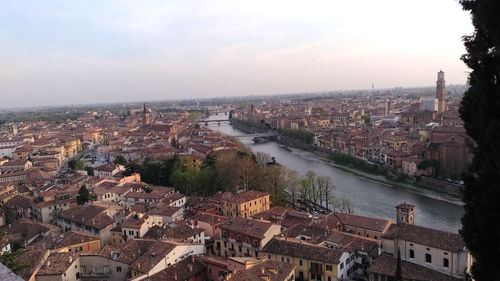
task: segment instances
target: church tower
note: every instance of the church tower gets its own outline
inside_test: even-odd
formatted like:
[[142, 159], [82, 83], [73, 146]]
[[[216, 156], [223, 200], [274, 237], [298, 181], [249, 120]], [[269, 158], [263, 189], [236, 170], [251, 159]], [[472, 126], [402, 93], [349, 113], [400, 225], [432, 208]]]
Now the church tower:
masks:
[[147, 125], [152, 123], [152, 116], [150, 112], [149, 113], [146, 107], [146, 104], [143, 104], [143, 108], [142, 121], [143, 125]]
[[414, 224], [414, 206], [405, 202], [396, 206], [396, 218], [397, 224], [406, 223], [410, 224]]
[[441, 69], [438, 73], [437, 77], [436, 86], [436, 98], [438, 101], [438, 112], [441, 113], [446, 111], [446, 89], [445, 82], [444, 73]]

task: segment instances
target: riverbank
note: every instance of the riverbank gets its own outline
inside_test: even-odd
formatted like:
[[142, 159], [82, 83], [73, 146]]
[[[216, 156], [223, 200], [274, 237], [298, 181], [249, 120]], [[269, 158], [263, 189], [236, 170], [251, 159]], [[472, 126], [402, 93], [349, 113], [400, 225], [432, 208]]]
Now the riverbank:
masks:
[[[350, 164], [339, 163], [331, 159], [332, 152], [313, 145], [300, 142], [287, 138], [279, 137], [276, 142], [285, 147], [291, 147], [295, 149], [312, 153], [322, 161], [332, 165], [333, 167], [350, 173], [367, 180], [373, 181], [396, 188], [407, 189], [411, 192], [428, 191], [425, 193], [431, 192], [431, 196], [436, 199], [442, 197], [446, 200], [454, 202], [463, 206], [462, 199], [462, 191], [460, 186], [454, 185], [453, 186], [445, 182], [431, 179], [419, 182], [422, 184], [415, 183], [393, 175], [391, 177], [392, 172], [384, 168], [380, 169], [374, 169], [374, 173], [361, 170]], [[262, 128], [253, 128], [239, 122], [231, 122], [231, 126], [239, 130], [250, 133], [262, 132]], [[360, 159], [355, 160], [366, 161]]]
[[[447, 201], [448, 202], [452, 202], [459, 205], [463, 205], [461, 199], [461, 195], [457, 193], [439, 189], [428, 188], [418, 185], [395, 181], [392, 181], [383, 175], [379, 175], [367, 173], [350, 167], [345, 165], [341, 165], [336, 163], [328, 158], [328, 156], [323, 153], [320, 153], [312, 151], [306, 151], [316, 156], [320, 160], [325, 163], [335, 168], [372, 182], [383, 184], [392, 188], [403, 189], [413, 193], [422, 194], [422, 189], [426, 190], [425, 196], [430, 197], [434, 199]], [[283, 146], [283, 148], [293, 151], [287, 146]], [[293, 148], [294, 150], [302, 151], [298, 148]]]

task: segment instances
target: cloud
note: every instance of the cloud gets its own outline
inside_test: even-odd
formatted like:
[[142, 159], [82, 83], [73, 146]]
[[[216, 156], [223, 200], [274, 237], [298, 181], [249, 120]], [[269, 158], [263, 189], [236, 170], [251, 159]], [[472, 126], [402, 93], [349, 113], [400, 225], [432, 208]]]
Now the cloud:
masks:
[[464, 51], [460, 36], [472, 32], [470, 20], [454, 0], [435, 1], [431, 0], [413, 1], [386, 0], [382, 1], [280, 1], [274, 0], [168, 1], [152, 0], [68, 1], [64, 0], [46, 1], [35, 0], [15, 1], [0, 0], [0, 60], [5, 67], [0, 68], [2, 106], [17, 106], [21, 101], [16, 97], [25, 96], [30, 105], [168, 98], [280, 93], [353, 88], [365, 88], [373, 82], [380, 87], [432, 85], [436, 70], [442, 68], [447, 71], [447, 81], [454, 83], [464, 83], [466, 67], [458, 59]]

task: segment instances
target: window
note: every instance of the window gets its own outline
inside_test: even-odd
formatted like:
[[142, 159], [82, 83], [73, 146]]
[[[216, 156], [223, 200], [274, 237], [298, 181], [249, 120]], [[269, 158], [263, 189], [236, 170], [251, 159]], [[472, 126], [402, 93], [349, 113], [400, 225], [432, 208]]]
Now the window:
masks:
[[268, 259], [271, 259], [271, 255], [268, 255]]
[[299, 260], [299, 265], [302, 266], [303, 265], [303, 261], [301, 260]]
[[117, 266], [116, 268], [116, 272], [122, 272], [122, 270], [121, 266]]
[[425, 254], [425, 259], [426, 263], [432, 263], [432, 256], [429, 254]]
[[344, 263], [341, 263], [340, 266], [341, 271], [344, 267]]
[[449, 268], [449, 260], [447, 258], [443, 258], [443, 267], [445, 268]]
[[287, 263], [290, 263], [290, 261], [288, 257], [287, 258]]
[[414, 259], [415, 257], [415, 253], [413, 249], [410, 249], [409, 251], [409, 255], [411, 259]]
[[284, 262], [284, 257], [281, 257], [281, 262]]
[[333, 266], [330, 264], [326, 264], [326, 271], [332, 271], [333, 270]]

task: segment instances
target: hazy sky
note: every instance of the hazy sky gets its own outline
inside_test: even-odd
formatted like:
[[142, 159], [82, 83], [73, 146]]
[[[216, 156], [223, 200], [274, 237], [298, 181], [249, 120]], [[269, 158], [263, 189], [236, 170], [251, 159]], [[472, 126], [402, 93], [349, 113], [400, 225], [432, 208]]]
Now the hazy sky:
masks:
[[434, 85], [437, 71], [444, 69], [448, 83], [463, 84], [466, 80], [466, 67], [459, 59], [464, 50], [460, 37], [472, 31], [468, 14], [462, 11], [456, 0], [422, 0], [416, 1], [388, 0], [374, 1], [316, 0], [302, 1], [284, 0], [214, 1], [164, 0], [0, 0], [0, 107], [72, 104], [102, 102], [221, 96], [272, 94], [370, 88], [373, 81], [375, 88], [423, 86]]

